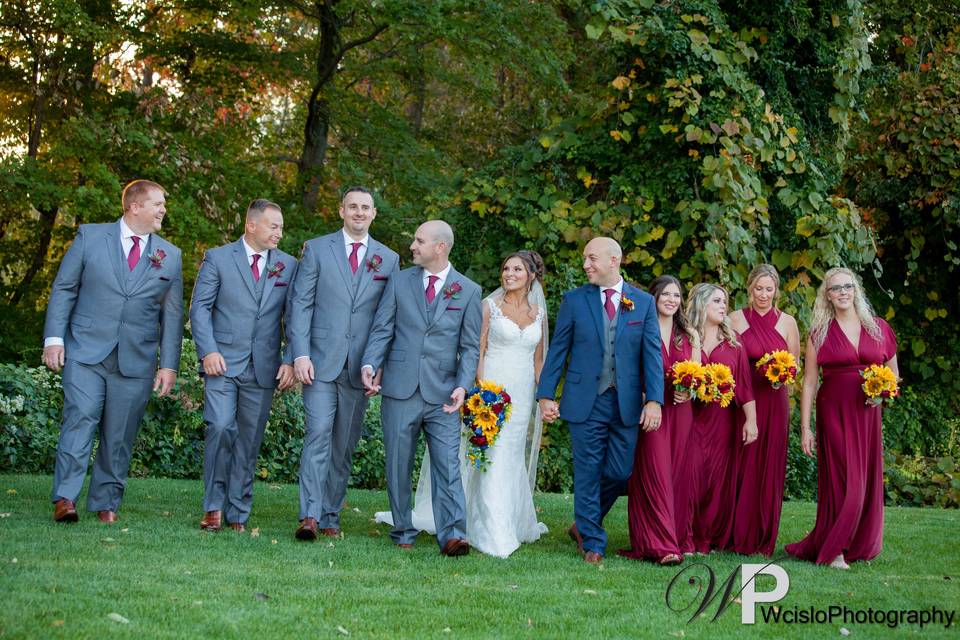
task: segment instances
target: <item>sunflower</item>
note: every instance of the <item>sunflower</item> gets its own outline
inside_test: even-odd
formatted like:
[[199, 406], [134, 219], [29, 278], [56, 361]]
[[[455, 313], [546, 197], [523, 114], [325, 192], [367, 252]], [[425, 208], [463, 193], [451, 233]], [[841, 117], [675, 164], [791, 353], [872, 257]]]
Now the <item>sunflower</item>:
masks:
[[470, 396], [466, 404], [467, 408], [473, 413], [477, 412], [484, 407], [484, 403], [479, 393], [474, 395]]
[[487, 429], [497, 425], [497, 415], [488, 408], [484, 407], [476, 412], [475, 417], [475, 424], [482, 428], [486, 434]]
[[867, 395], [871, 397], [876, 397], [884, 390], [885, 384], [883, 379], [877, 375], [866, 380], [864, 384], [864, 389]]

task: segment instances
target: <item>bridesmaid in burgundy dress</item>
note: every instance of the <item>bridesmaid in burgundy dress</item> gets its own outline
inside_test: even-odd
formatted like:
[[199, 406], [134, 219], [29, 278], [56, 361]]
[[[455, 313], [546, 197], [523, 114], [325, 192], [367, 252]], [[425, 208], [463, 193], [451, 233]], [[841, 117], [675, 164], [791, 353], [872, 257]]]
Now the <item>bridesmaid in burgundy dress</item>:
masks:
[[738, 332], [749, 359], [757, 417], [758, 437], [756, 443], [743, 449], [740, 458], [736, 488], [736, 509], [734, 515], [732, 538], [727, 546], [729, 550], [746, 555], [759, 554], [770, 556], [774, 551], [780, 519], [785, 478], [790, 412], [787, 386], [775, 390], [755, 366], [765, 353], [781, 350], [788, 351], [800, 362], [800, 345], [799, 330], [794, 318], [776, 308], [780, 281], [778, 273], [772, 265], [762, 264], [754, 268], [747, 280], [749, 306], [731, 313], [731, 326]]
[[671, 368], [675, 362], [686, 360], [700, 361], [697, 337], [689, 328], [682, 307], [682, 292], [680, 281], [671, 275], [663, 275], [652, 281], [649, 291], [655, 298], [659, 323], [665, 378], [665, 400], [659, 429], [640, 433], [631, 477], [628, 483], [628, 513], [631, 549], [618, 552], [624, 557], [651, 560], [663, 565], [680, 564], [683, 551], [692, 551], [690, 524], [692, 489], [688, 470], [685, 466], [688, 440], [692, 425], [692, 411], [689, 392], [674, 392]]
[[[873, 559], [881, 552], [883, 528], [883, 469], [881, 408], [867, 405], [860, 372], [872, 364], [885, 364], [899, 376], [896, 355], [896, 338], [886, 321], [875, 317], [856, 276], [847, 268], [836, 268], [828, 270], [817, 294], [806, 351], [801, 408], [801, 443], [805, 454], [814, 454], [814, 436], [810, 428], [811, 404], [816, 393], [816, 447], [818, 458], [818, 493], [816, 523], [813, 530], [802, 541], [785, 546], [787, 552], [799, 558], [848, 570], [848, 562]], [[818, 389], [818, 375], [821, 371], [823, 380]]]
[[[700, 283], [692, 288], [688, 297], [687, 316], [690, 323], [699, 334], [704, 364], [723, 363], [729, 367], [735, 382], [735, 401], [725, 408], [716, 403], [705, 405], [697, 401], [694, 406], [693, 429], [690, 445], [690, 467], [694, 475], [693, 544], [696, 551], [703, 553], [725, 546], [731, 537], [735, 502], [735, 477], [738, 453], [743, 445], [749, 445], [757, 439], [757, 427], [749, 364], [745, 350], [739, 342], [726, 314], [728, 295], [719, 285]], [[738, 406], [746, 417], [742, 427], [738, 429]]]

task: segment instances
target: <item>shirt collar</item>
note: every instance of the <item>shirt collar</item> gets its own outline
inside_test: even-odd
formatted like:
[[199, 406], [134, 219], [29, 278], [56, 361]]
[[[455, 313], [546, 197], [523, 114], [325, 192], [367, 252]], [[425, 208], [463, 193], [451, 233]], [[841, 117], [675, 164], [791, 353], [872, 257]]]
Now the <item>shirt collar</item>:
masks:
[[448, 263], [444, 269], [437, 273], [430, 273], [427, 269], [423, 269], [423, 277], [425, 283], [430, 275], [434, 275], [438, 277], [440, 282], [445, 282], [452, 268], [452, 263]]
[[345, 230], [341, 230], [345, 246], [352, 249], [352, 244], [356, 242], [360, 242], [366, 249], [369, 243], [369, 235], [367, 234], [360, 241], [355, 240], [347, 234]]
[[248, 260], [252, 260], [252, 256], [256, 254], [260, 255], [266, 261], [267, 254], [267, 250], [261, 251], [257, 251], [252, 248], [246, 241], [245, 236], [241, 238]]
[[621, 296], [624, 283], [622, 276], [614, 286], [610, 287], [600, 287], [601, 293], [607, 289], [613, 289], [619, 297]]
[[149, 240], [150, 234], [138, 234], [132, 231], [123, 218], [121, 216], [120, 221], [121, 235], [122, 239], [129, 239], [133, 236], [138, 236], [142, 240], [144, 244]]

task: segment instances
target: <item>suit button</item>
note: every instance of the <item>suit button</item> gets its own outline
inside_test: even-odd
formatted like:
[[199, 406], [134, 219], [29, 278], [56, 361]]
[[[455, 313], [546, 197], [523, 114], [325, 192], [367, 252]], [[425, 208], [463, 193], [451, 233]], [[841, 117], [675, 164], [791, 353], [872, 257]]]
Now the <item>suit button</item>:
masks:
[[348, 333], [344, 336], [348, 339], [352, 338], [351, 337], [351, 334]]

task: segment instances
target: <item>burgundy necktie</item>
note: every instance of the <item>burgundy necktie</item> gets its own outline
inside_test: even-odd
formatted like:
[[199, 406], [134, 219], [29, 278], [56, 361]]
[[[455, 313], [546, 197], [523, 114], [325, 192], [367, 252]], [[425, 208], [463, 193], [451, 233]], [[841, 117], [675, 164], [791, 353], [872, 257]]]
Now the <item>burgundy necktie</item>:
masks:
[[436, 296], [436, 292], [434, 287], [436, 282], [441, 278], [435, 275], [430, 275], [428, 278], [428, 283], [425, 292], [426, 300], [428, 304], [432, 304]]
[[141, 254], [139, 244], [140, 238], [134, 234], [131, 238], [133, 245], [127, 257], [128, 266], [130, 271], [134, 270], [140, 258]]
[[612, 300], [613, 295], [616, 293], [615, 289], [608, 288], [603, 291], [606, 297], [604, 305], [608, 318], [611, 322], [613, 320], [616, 314], [616, 309]]
[[253, 277], [255, 282], [259, 282], [260, 276], [260, 271], [258, 267], [258, 262], [260, 258], [260, 254], [255, 253], [252, 257], [251, 269]]
[[349, 262], [351, 269], [354, 274], [357, 272], [358, 266], [358, 252], [363, 243], [355, 242], [351, 243], [353, 248], [351, 253], [349, 257]]

